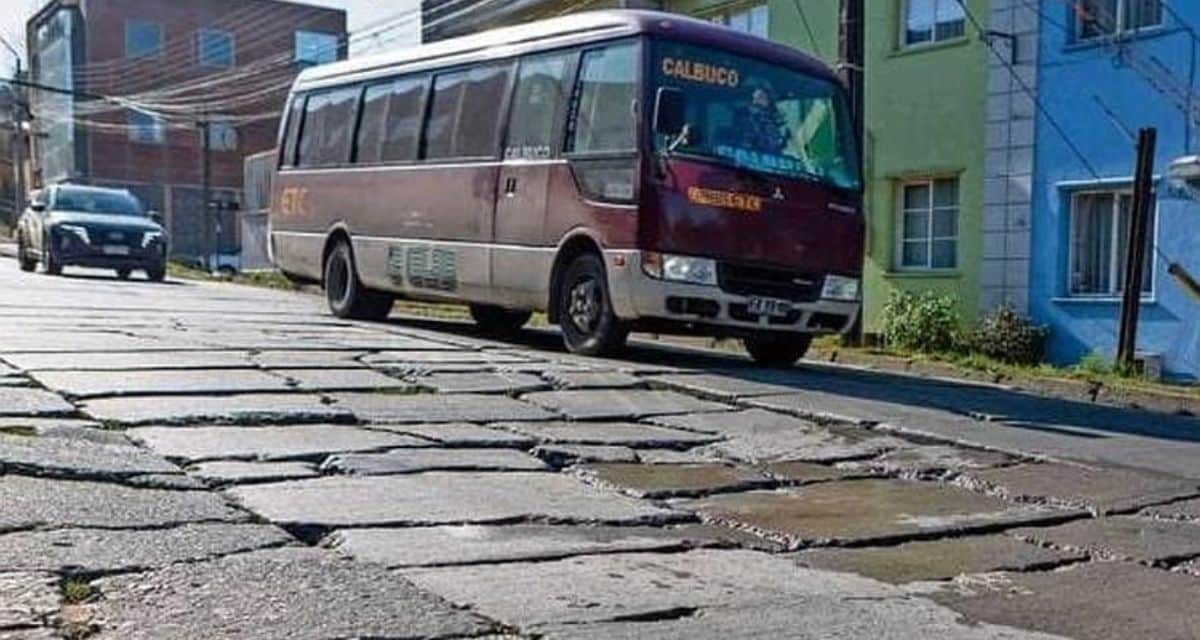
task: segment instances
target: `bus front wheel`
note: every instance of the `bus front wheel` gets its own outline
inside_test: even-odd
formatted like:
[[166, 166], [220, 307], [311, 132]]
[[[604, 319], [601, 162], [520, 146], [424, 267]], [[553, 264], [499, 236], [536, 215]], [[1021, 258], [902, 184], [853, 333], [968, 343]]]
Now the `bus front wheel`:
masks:
[[615, 315], [611, 302], [604, 265], [601, 259], [593, 253], [584, 253], [574, 258], [559, 281], [558, 300], [559, 319], [566, 346], [573, 353], [585, 355], [602, 355], [614, 353], [623, 347], [628, 335], [628, 329]]
[[350, 243], [343, 239], [338, 241], [328, 255], [324, 268], [324, 286], [329, 307], [333, 314], [339, 318], [365, 320], [383, 320], [388, 316], [394, 303], [394, 297], [366, 288], [358, 277]]
[[812, 341], [812, 336], [803, 334], [767, 333], [760, 333], [748, 337], [743, 340], [744, 345], [751, 358], [758, 364], [769, 367], [784, 368], [791, 367], [807, 353]]

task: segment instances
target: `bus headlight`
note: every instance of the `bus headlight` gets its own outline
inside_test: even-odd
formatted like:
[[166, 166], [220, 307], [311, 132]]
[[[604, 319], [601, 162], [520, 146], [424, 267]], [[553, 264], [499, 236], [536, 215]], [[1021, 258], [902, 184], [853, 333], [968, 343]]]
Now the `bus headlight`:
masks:
[[668, 281], [707, 286], [717, 286], [717, 271], [716, 262], [711, 259], [645, 252], [642, 257], [642, 267], [644, 272], [651, 277]]
[[834, 275], [828, 275], [825, 279], [821, 297], [824, 299], [840, 301], [848, 301], [852, 302], [860, 300], [860, 282], [858, 279]]

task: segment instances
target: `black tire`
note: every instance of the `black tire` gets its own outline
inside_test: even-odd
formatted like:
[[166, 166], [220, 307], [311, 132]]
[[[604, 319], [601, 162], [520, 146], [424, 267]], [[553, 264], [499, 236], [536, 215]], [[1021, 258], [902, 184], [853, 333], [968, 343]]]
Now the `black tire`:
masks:
[[117, 269], [116, 272], [117, 277], [122, 280], [128, 280], [133, 272], [130, 269], [125, 268], [121, 269]]
[[615, 353], [624, 347], [629, 330], [614, 314], [604, 265], [599, 256], [587, 252], [573, 259], [560, 279], [557, 295], [559, 321], [567, 349], [571, 352], [583, 355], [603, 355]]
[[323, 271], [326, 296], [331, 312], [339, 318], [365, 320], [382, 320], [387, 318], [394, 304], [394, 297], [389, 295], [366, 288], [359, 279], [350, 244], [344, 240], [338, 240], [326, 259]]
[[47, 274], [57, 276], [62, 274], [63, 268], [61, 260], [54, 249], [53, 244], [48, 238], [43, 244], [43, 258], [44, 268]]
[[470, 314], [473, 319], [482, 330], [488, 333], [500, 335], [509, 335], [517, 333], [532, 317], [532, 312], [527, 310], [516, 310], [492, 305], [470, 304], [469, 308]]
[[37, 266], [37, 260], [32, 258], [28, 254], [28, 248], [22, 236], [18, 240], [18, 260], [20, 269], [25, 272], [33, 272]]
[[812, 336], [803, 334], [773, 333], [763, 333], [744, 338], [743, 344], [753, 360], [760, 365], [778, 368], [790, 368], [807, 353], [812, 341]]
[[165, 264], [158, 264], [145, 269], [148, 280], [154, 282], [161, 282], [165, 280], [167, 269]]

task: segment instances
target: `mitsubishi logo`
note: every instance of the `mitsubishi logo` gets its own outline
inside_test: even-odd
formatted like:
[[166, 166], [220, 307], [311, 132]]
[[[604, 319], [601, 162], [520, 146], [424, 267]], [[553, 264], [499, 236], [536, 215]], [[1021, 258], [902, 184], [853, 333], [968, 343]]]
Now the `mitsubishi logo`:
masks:
[[774, 200], [781, 201], [785, 200], [785, 196], [783, 192], [781, 187], [777, 185], [774, 189], [772, 197]]

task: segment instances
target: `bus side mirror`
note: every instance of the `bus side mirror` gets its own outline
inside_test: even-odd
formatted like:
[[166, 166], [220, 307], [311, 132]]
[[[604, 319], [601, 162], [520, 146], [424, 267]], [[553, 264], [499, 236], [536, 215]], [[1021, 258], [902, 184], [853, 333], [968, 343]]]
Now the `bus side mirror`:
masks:
[[654, 131], [659, 134], [670, 136], [678, 136], [683, 132], [686, 126], [686, 99], [683, 92], [674, 88], [662, 87], [657, 90], [654, 111]]

